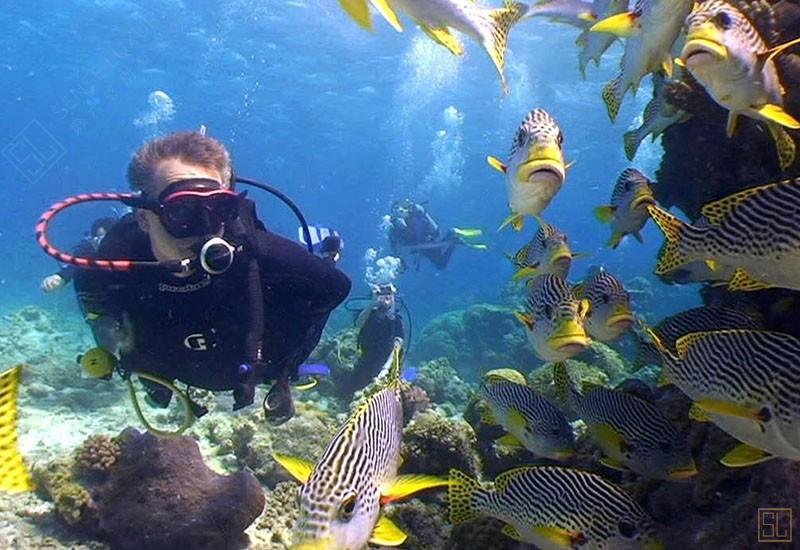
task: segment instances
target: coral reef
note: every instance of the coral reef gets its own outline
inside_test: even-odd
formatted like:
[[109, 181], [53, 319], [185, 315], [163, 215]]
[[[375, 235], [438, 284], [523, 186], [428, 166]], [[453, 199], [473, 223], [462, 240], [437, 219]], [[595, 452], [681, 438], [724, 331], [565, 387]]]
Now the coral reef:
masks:
[[42, 489], [50, 495], [63, 518], [88, 535], [107, 541], [115, 548], [146, 548], [183, 547], [226, 548], [245, 541], [243, 531], [260, 515], [265, 503], [263, 491], [253, 475], [245, 471], [226, 476], [215, 473], [205, 465], [196, 442], [187, 436], [163, 439], [128, 428], [114, 441], [100, 437], [89, 440], [70, 458], [36, 470], [35, 475]]
[[476, 383], [481, 370], [490, 370], [495, 368], [510, 367], [527, 372], [532, 365], [540, 364], [529, 344], [522, 326], [513, 315], [513, 309], [489, 304], [476, 304], [464, 310], [452, 311], [438, 316], [431, 321], [422, 331], [414, 352], [416, 357], [422, 360], [431, 360], [444, 357], [448, 359], [463, 380]]
[[404, 462], [402, 468], [402, 473], [422, 473], [434, 475], [447, 475], [450, 468], [457, 468], [475, 477], [481, 469], [481, 461], [476, 449], [475, 433], [469, 424], [461, 420], [449, 419], [435, 411], [426, 411], [418, 414], [412, 422], [405, 428], [403, 438], [403, 452]]
[[[597, 385], [610, 386], [610, 376], [599, 367], [582, 361], [572, 359], [566, 361], [569, 372], [574, 381], [588, 382]], [[529, 385], [535, 390], [558, 403], [561, 399], [553, 383], [553, 371], [552, 364], [549, 363], [544, 366], [531, 372], [528, 378]]]
[[386, 513], [408, 536], [401, 548], [411, 550], [438, 550], [444, 548], [450, 532], [450, 526], [446, 517], [446, 507], [439, 504], [433, 504], [422, 502], [417, 499], [411, 501], [394, 504], [386, 508]]
[[449, 403], [460, 412], [472, 392], [472, 388], [460, 378], [456, 370], [452, 368], [450, 362], [446, 357], [422, 363], [418, 370], [416, 383], [426, 391], [431, 400], [438, 404]]
[[253, 541], [253, 546], [257, 548], [273, 548], [280, 549], [289, 548], [292, 543], [293, 530], [299, 515], [298, 496], [299, 485], [295, 482], [279, 482], [273, 490], [267, 490], [267, 498], [268, 504], [262, 514], [257, 520], [254, 528], [249, 533]]

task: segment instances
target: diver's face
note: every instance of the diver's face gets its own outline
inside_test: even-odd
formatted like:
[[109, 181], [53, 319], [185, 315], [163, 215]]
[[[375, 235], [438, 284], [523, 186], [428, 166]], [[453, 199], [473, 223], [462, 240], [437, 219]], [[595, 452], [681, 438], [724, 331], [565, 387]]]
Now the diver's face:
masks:
[[[136, 211], [136, 218], [142, 230], [148, 234], [153, 254], [159, 262], [179, 260], [196, 256], [191, 247], [199, 242], [200, 237], [175, 238], [164, 228], [158, 215], [152, 211], [141, 209]], [[156, 177], [151, 186], [144, 190], [147, 197], [157, 197], [169, 185], [180, 180], [198, 178], [212, 179], [223, 183], [224, 188], [228, 187], [227, 182], [223, 182], [223, 177], [217, 170], [188, 163], [176, 158], [162, 161], [156, 171]]]

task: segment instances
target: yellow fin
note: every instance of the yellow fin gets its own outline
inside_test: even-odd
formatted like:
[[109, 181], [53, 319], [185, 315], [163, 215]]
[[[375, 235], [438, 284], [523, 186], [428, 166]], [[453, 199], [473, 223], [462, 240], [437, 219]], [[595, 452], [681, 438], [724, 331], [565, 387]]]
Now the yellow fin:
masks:
[[448, 497], [449, 507], [449, 519], [452, 524], [456, 524], [471, 520], [478, 516], [480, 511], [476, 509], [475, 501], [473, 497], [476, 493], [483, 492], [479, 481], [456, 469], [449, 469]]
[[0, 491], [21, 492], [33, 490], [34, 485], [26, 465], [18, 448], [16, 425], [17, 415], [17, 397], [22, 365], [18, 365], [0, 374]]
[[757, 464], [775, 458], [773, 456], [760, 449], [755, 448], [744, 443], [741, 443], [724, 455], [720, 462], [724, 465], [730, 467], [745, 467]]
[[497, 170], [503, 173], [506, 173], [508, 169], [506, 165], [501, 161], [495, 157], [490, 155], [491, 156], [487, 156], [487, 160], [488, 164]]
[[610, 457], [603, 456], [600, 461], [603, 465], [611, 469], [619, 471], [630, 471], [621, 461], [614, 459]]
[[391, 484], [386, 486], [381, 489], [381, 502], [384, 503], [407, 497], [415, 493], [426, 489], [445, 486], [449, 484], [448, 479], [435, 476], [420, 474], [399, 475]]
[[518, 541], [522, 541], [522, 537], [518, 531], [514, 526], [510, 524], [506, 524], [501, 530], [503, 534], [513, 539]]
[[304, 484], [307, 482], [312, 472], [315, 464], [307, 460], [278, 453], [273, 453], [273, 458], [294, 478]]
[[759, 421], [764, 421], [769, 420], [769, 414], [767, 410], [761, 407], [747, 407], [734, 402], [720, 399], [703, 399], [695, 401], [695, 405], [705, 411], [717, 414], [747, 418]]
[[760, 117], [791, 129], [800, 129], [800, 123], [792, 116], [784, 110], [781, 106], [773, 104], [766, 104], [758, 108], [754, 109]]
[[529, 277], [536, 275], [538, 268], [538, 264], [520, 269], [513, 274], [512, 280], [518, 280], [522, 278]]
[[397, 525], [384, 515], [381, 515], [375, 525], [372, 532], [369, 542], [376, 545], [383, 546], [398, 546], [405, 542], [407, 536]]
[[716, 260], [712, 259], [707, 259], [706, 258], [705, 263], [712, 271], [717, 271], [719, 268], [719, 264]]
[[619, 37], [629, 37], [639, 33], [641, 30], [637, 23], [638, 16], [633, 12], [629, 11], [613, 15], [603, 19], [594, 24], [589, 30], [593, 32], [603, 32], [612, 34]]
[[512, 212], [503, 221], [498, 229], [498, 231], [502, 229], [506, 226], [510, 224], [515, 231], [521, 231], [524, 223], [523, 216], [519, 214]]
[[528, 424], [528, 420], [524, 417], [520, 411], [514, 408], [511, 408], [507, 416], [507, 422], [509, 429], [514, 430], [522, 430], [526, 428]]
[[734, 134], [738, 117], [738, 113], [733, 111], [729, 111], [726, 128], [726, 133], [728, 138], [731, 138]]
[[530, 330], [534, 327], [534, 320], [530, 314], [523, 312], [517, 311], [513, 313], [517, 319]]
[[672, 78], [674, 66], [673, 65], [673, 60], [672, 56], [668, 53], [662, 61], [662, 69], [668, 78]]
[[434, 27], [422, 21], [417, 21], [417, 23], [424, 32], [435, 41], [446, 48], [455, 55], [460, 56], [464, 54], [464, 45], [451, 33], [447, 27]]
[[666, 241], [664, 246], [659, 255], [657, 265], [655, 271], [656, 274], [663, 274], [691, 261], [681, 249], [682, 234], [685, 224], [680, 219], [666, 211], [654, 205], [648, 205], [648, 212], [659, 228], [664, 233]]
[[796, 145], [793, 139], [783, 127], [773, 122], [768, 122], [767, 125], [769, 132], [775, 143], [780, 169], [785, 170], [795, 162], [796, 156]]
[[728, 290], [733, 291], [754, 291], [768, 289], [774, 286], [754, 279], [746, 273], [746, 271], [740, 268], [736, 268], [732, 277], [728, 283]]
[[619, 245], [624, 235], [623, 233], [617, 232], [613, 232], [611, 236], [607, 242], [607, 247], [612, 249], [616, 249]]
[[532, 525], [532, 530], [538, 533], [538, 535], [554, 543], [554, 546], [565, 548], [576, 548], [576, 543], [581, 537], [580, 533], [572, 531], [553, 525]]
[[759, 57], [763, 57], [764, 60], [762, 65], [774, 59], [778, 55], [790, 47], [795, 45], [800, 44], [800, 36], [787, 42], [773, 47], [763, 54], [759, 54]]
[[349, 16], [354, 20], [363, 28], [369, 31], [372, 31], [372, 24], [370, 11], [366, 0], [339, 0], [339, 3]]
[[709, 422], [711, 419], [707, 411], [701, 407], [697, 403], [693, 403], [690, 408], [688, 414], [689, 418], [699, 422]]
[[616, 78], [606, 84], [602, 91], [602, 97], [607, 109], [608, 115], [612, 123], [616, 121], [625, 90], [622, 91], [621, 76], [617, 76]]
[[772, 183], [764, 185], [748, 188], [718, 200], [709, 203], [703, 206], [701, 210], [702, 215], [711, 225], [719, 225], [733, 208], [746, 199], [776, 185], [780, 185], [780, 183]]
[[625, 154], [627, 159], [631, 161], [635, 158], [640, 143], [637, 132], [635, 130], [631, 130], [624, 133], [623, 138]]
[[369, 0], [384, 18], [397, 32], [402, 32], [403, 28], [395, 12], [386, 0]]
[[610, 205], [603, 205], [594, 208], [593, 212], [595, 216], [600, 222], [605, 223], [609, 223], [613, 219], [616, 208]]
[[465, 228], [453, 227], [452, 230], [455, 234], [462, 237], [467, 238], [475, 237], [483, 235], [483, 230], [479, 228]]
[[505, 446], [512, 447], [521, 447], [525, 446], [520, 442], [520, 440], [510, 433], [507, 433], [501, 437], [497, 439], [497, 443]]
[[522, 3], [506, 1], [503, 8], [489, 10], [488, 14], [492, 22], [492, 28], [489, 34], [490, 38], [483, 45], [496, 68], [500, 77], [503, 91], [506, 95], [509, 90], [504, 72], [505, 56], [509, 32], [512, 26], [518, 22], [525, 14], [528, 10], [528, 7]]
[[610, 425], [603, 422], [593, 424], [591, 431], [597, 440], [604, 449], [612, 449], [619, 450], [619, 452], [624, 452], [629, 446], [623, 435]]
[[657, 379], [656, 384], [657, 387], [663, 387], [671, 384], [665, 369], [662, 368]]

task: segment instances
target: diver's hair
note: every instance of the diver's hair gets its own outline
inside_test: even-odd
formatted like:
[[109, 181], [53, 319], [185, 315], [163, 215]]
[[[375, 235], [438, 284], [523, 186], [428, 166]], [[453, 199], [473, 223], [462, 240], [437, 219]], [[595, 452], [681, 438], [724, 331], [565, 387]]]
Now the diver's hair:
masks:
[[90, 236], [96, 236], [101, 228], [106, 232], [107, 232], [115, 225], [118, 220], [114, 217], [101, 217], [93, 222], [90, 232]]
[[215, 169], [223, 176], [223, 184], [229, 184], [232, 174], [230, 154], [222, 143], [197, 131], [180, 131], [156, 138], [146, 142], [138, 149], [128, 167], [127, 178], [132, 189], [146, 191], [154, 182], [159, 164], [163, 161], [170, 159], [178, 159], [184, 162], [210, 169]]

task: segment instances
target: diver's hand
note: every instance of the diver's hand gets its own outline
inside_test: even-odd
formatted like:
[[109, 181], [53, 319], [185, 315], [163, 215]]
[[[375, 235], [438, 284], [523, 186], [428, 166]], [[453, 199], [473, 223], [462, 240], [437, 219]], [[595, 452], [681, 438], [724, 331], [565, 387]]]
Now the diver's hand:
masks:
[[52, 292], [64, 286], [67, 281], [58, 274], [53, 274], [43, 279], [40, 285], [41, 290], [47, 293]]
[[273, 385], [264, 399], [263, 407], [266, 419], [277, 424], [284, 422], [294, 415], [294, 408], [290, 385], [288, 379], [278, 379]]

